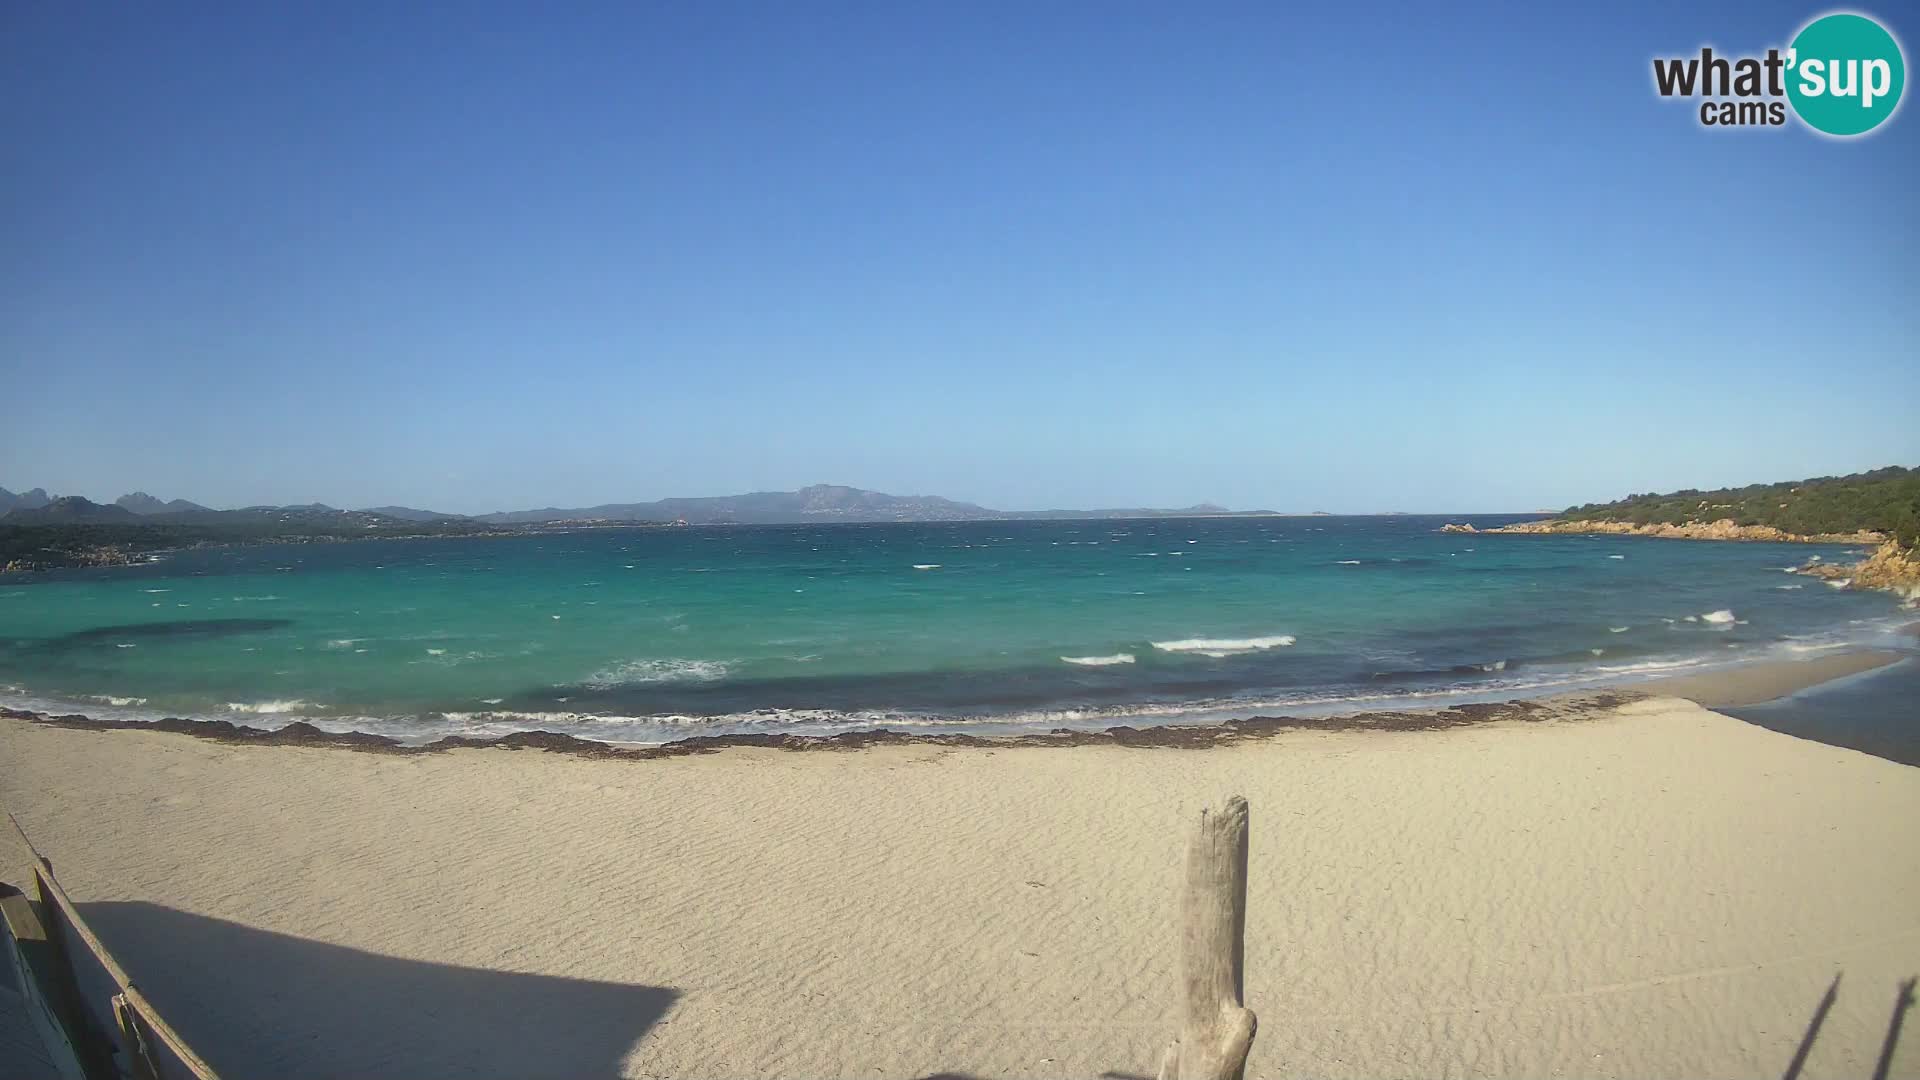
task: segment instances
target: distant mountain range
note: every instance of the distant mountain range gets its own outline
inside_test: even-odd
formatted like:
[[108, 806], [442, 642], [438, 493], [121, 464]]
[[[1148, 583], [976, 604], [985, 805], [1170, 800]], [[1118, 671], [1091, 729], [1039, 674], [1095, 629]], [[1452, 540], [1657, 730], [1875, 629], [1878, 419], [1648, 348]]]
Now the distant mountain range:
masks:
[[33, 510], [45, 507], [52, 499], [43, 488], [36, 488], [17, 494], [4, 488], [0, 488], [0, 516], [17, 509]]
[[99, 504], [78, 496], [51, 497], [40, 487], [17, 495], [0, 487], [0, 524], [148, 521], [157, 524], [206, 525], [245, 523], [311, 524], [384, 526], [400, 523], [457, 524], [465, 521], [478, 526], [509, 526], [604, 523], [771, 524], [823, 522], [928, 522], [990, 520], [1127, 518], [1195, 516], [1259, 516], [1269, 511], [1233, 512], [1209, 503], [1177, 509], [1130, 508], [1080, 511], [1000, 511], [934, 496], [901, 496], [838, 485], [815, 485], [793, 491], [606, 504], [579, 508], [545, 508], [467, 516], [393, 505], [346, 512], [317, 503], [298, 506], [259, 506], [217, 511], [183, 499], [167, 501], [141, 491], [124, 495], [111, 504]]
[[133, 492], [116, 499], [114, 503], [136, 514], [145, 515], [207, 510], [208, 508], [183, 499], [163, 501], [144, 492]]
[[146, 526], [161, 526], [274, 528], [293, 535], [313, 530], [336, 531], [343, 528], [381, 528], [432, 521], [465, 522], [480, 530], [485, 525], [472, 519], [453, 516], [407, 518], [370, 511], [345, 511], [317, 503], [299, 506], [258, 506], [216, 511], [179, 499], [167, 504], [151, 499], [153, 505], [189, 507], [142, 514], [129, 508], [127, 497], [110, 504], [97, 503], [80, 496], [59, 496], [39, 506], [12, 509], [0, 515], [0, 525], [136, 524]]

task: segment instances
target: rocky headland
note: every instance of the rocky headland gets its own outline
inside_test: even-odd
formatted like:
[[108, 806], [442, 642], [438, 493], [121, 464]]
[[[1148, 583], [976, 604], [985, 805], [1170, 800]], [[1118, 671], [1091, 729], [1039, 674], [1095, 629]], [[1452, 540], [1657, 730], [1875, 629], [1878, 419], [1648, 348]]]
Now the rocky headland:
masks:
[[1631, 535], [1678, 539], [1781, 542], [1880, 544], [1887, 540], [1884, 534], [1869, 530], [1840, 533], [1799, 534], [1764, 525], [1740, 525], [1730, 519], [1702, 522], [1637, 524], [1630, 522], [1603, 520], [1550, 519], [1539, 521], [1521, 522], [1482, 530], [1470, 524], [1445, 524], [1439, 531], [1448, 533], [1553, 535], [1570, 534]]
[[1796, 573], [1842, 584], [1846, 588], [1875, 589], [1893, 592], [1911, 604], [1920, 603], [1920, 553], [1900, 548], [1896, 543], [1888, 542], [1880, 545], [1870, 557], [1852, 564], [1840, 564], [1814, 560], [1796, 568]]
[[1853, 563], [1832, 563], [1815, 558], [1796, 568], [1795, 572], [1837, 583], [1844, 588], [1885, 590], [1893, 593], [1910, 604], [1920, 603], [1920, 552], [1906, 548], [1877, 531], [1861, 530], [1845, 533], [1798, 534], [1763, 525], [1740, 525], [1729, 519], [1707, 522], [1637, 524], [1628, 522], [1563, 519], [1552, 519], [1481, 529], [1469, 524], [1445, 523], [1439, 532], [1460, 534], [1557, 535], [1581, 534], [1637, 536], [1699, 540], [1869, 544], [1878, 545], [1869, 558]]

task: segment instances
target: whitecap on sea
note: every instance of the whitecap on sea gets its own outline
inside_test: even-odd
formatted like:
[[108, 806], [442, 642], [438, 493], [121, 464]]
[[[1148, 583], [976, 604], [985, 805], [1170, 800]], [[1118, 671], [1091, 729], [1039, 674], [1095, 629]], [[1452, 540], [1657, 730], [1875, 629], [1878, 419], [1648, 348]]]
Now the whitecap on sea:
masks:
[[1150, 642], [1156, 650], [1173, 653], [1190, 653], [1213, 658], [1221, 658], [1296, 644], [1294, 635], [1273, 635], [1269, 636], [1241, 639], [1209, 639], [1197, 638]]
[[728, 673], [727, 663], [714, 660], [696, 660], [672, 658], [646, 658], [622, 662], [596, 672], [586, 678], [585, 685], [595, 689], [608, 689], [620, 686], [683, 682], [712, 682], [722, 680]]
[[1136, 662], [1136, 657], [1128, 653], [1119, 653], [1110, 655], [1077, 657], [1067, 656], [1059, 657], [1066, 663], [1083, 666], [1106, 666], [1126, 664], [1132, 664]]

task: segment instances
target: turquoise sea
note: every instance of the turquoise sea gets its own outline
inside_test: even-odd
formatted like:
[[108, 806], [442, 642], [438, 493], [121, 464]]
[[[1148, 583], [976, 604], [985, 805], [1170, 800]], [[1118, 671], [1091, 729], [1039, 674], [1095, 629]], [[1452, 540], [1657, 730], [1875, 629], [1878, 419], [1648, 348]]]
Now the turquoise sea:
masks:
[[830, 732], [854, 727], [931, 725], [985, 731], [1171, 721], [1494, 698], [1772, 657], [1802, 657], [1854, 643], [1901, 646], [1893, 628], [1913, 618], [1884, 593], [1856, 593], [1783, 571], [1811, 557], [1848, 558], [1849, 547], [1437, 533], [1439, 517], [1308, 517], [604, 529], [516, 537], [239, 547], [177, 552], [149, 565], [12, 578], [0, 582], [0, 700], [13, 706], [135, 718], [172, 715], [278, 724], [291, 719], [417, 738], [541, 728], [612, 741], [645, 742], [738, 731]]

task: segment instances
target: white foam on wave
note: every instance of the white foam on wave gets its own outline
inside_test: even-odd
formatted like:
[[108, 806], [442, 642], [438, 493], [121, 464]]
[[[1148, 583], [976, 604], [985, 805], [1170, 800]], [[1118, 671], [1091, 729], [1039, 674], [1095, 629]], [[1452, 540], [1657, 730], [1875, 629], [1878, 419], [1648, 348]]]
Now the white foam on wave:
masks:
[[1631, 626], [1620, 626], [1618, 627], [1609, 627], [1609, 632], [1617, 634], [1626, 632], [1630, 630]]
[[425, 650], [428, 655], [435, 656], [445, 655], [447, 650], [443, 648], [428, 648]]
[[1190, 653], [1213, 658], [1221, 658], [1274, 648], [1292, 646], [1297, 639], [1292, 635], [1274, 635], [1242, 639], [1214, 639], [1196, 638], [1150, 642], [1155, 649], [1172, 653]]
[[1617, 665], [1595, 665], [1594, 670], [1610, 674], [1639, 674], [1689, 668], [1704, 664], [1704, 660], [1696, 658], [1673, 660], [1653, 660]]
[[1361, 565], [1361, 560], [1338, 560], [1337, 565]]
[[325, 647], [329, 649], [344, 649], [351, 648], [358, 644], [362, 639], [345, 638], [343, 639], [334, 639], [327, 641]]
[[1800, 584], [1786, 584], [1774, 586], [1775, 590], [1798, 590], [1804, 587]]
[[289, 713], [301, 709], [311, 707], [309, 702], [297, 699], [287, 699], [256, 702], [228, 702], [225, 706], [229, 711], [250, 714], [264, 714], [269, 715]]
[[1612, 560], [1624, 560], [1625, 556], [1621, 554], [1611, 554], [1606, 557]]
[[157, 589], [145, 589], [144, 592], [150, 594], [162, 594], [169, 593], [173, 590], [166, 588], [161, 588]]
[[137, 647], [136, 643], [117, 643], [116, 648], [128, 649]]
[[109, 695], [82, 695], [81, 700], [118, 707], [135, 707], [145, 705], [149, 699], [142, 697], [136, 697]]
[[669, 683], [714, 682], [725, 678], [728, 672], [728, 664], [715, 660], [697, 660], [673, 658], [642, 658], [619, 663], [594, 673], [585, 680], [585, 685], [595, 689], [608, 689], [625, 685], [643, 685]]
[[1728, 609], [1720, 609], [1700, 615], [1700, 621], [1710, 624], [1719, 625], [1732, 625], [1735, 621], [1735, 614]]
[[1083, 666], [1107, 666], [1123, 664], [1132, 664], [1136, 662], [1136, 656], [1125, 652], [1100, 656], [1084, 656], [1080, 657], [1064, 656], [1059, 658], [1066, 663]]
[[942, 564], [912, 564], [913, 569], [922, 571], [942, 568]]
[[1846, 579], [1830, 580], [1824, 581], [1830, 588], [1839, 589], [1844, 589], [1851, 585], [1851, 578]]

